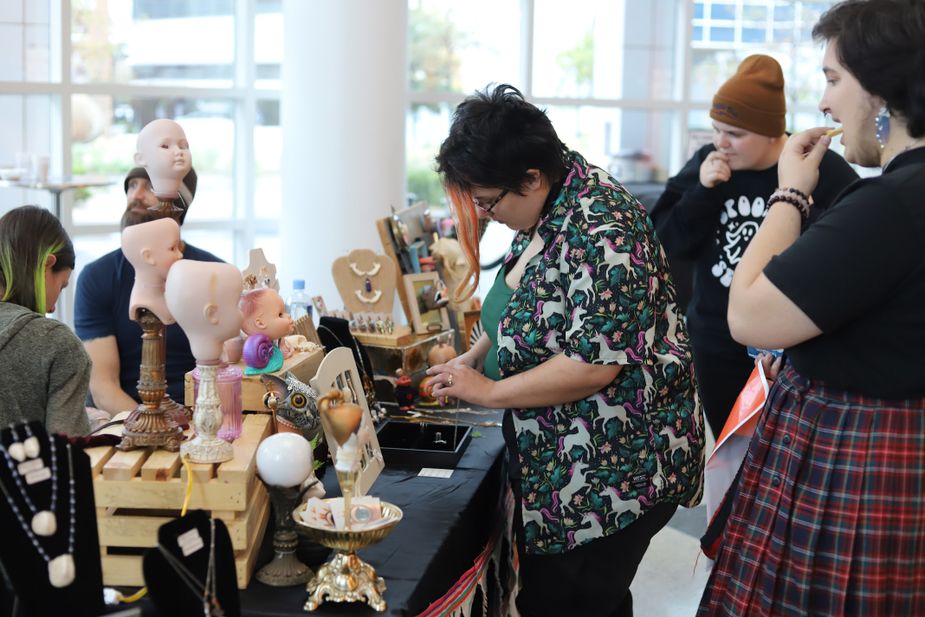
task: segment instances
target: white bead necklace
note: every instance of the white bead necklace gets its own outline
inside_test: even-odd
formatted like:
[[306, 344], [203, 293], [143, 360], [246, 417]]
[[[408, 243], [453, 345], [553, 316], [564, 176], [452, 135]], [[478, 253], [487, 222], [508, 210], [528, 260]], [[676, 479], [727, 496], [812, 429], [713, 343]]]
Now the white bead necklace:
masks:
[[[52, 536], [56, 531], [56, 522], [55, 513], [57, 505], [57, 465], [56, 446], [53, 437], [49, 441], [51, 472], [44, 467], [44, 463], [38, 458], [40, 451], [38, 440], [33, 434], [29, 425], [25, 423], [25, 429], [27, 437], [22, 444], [16, 441], [18, 437], [12, 424], [10, 430], [14, 441], [8, 450], [4, 449], [0, 446], [11, 474], [32, 516], [31, 529], [36, 535], [45, 536]], [[33, 484], [48, 478], [52, 479], [50, 504], [47, 510], [38, 510], [27, 493], [20, 479], [20, 475], [26, 475], [27, 483]], [[14, 456], [13, 449], [18, 445], [24, 445], [30, 459], [34, 460], [23, 462], [17, 467], [13, 460], [21, 460]]]
[[[19, 478], [19, 474], [7, 449], [0, 442], [0, 449], [24, 502], [33, 514], [32, 525], [28, 524], [18, 505], [1, 479], [0, 487], [13, 513], [36, 550], [47, 564], [49, 581], [54, 587], [61, 588], [69, 585], [75, 580], [75, 563], [73, 558], [75, 543], [76, 520], [74, 471], [71, 445], [67, 443], [69, 482], [69, 517], [68, 546], [66, 552], [54, 558], [49, 557], [35, 535], [53, 536], [57, 527], [55, 515], [57, 503], [57, 453], [54, 435], [49, 437], [49, 448], [51, 465], [52, 499], [50, 510], [38, 512]], [[49, 529], [49, 516], [52, 531], [48, 533], [40, 533]]]

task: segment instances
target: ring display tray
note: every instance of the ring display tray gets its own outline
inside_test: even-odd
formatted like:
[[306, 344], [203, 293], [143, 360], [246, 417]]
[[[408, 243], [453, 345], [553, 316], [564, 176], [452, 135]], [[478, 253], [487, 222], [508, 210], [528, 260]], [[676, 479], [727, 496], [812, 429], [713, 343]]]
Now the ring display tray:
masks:
[[388, 466], [405, 467], [421, 467], [454, 468], [470, 443], [472, 435], [472, 428], [468, 426], [435, 424], [390, 420], [383, 423], [377, 432], [380, 448]]

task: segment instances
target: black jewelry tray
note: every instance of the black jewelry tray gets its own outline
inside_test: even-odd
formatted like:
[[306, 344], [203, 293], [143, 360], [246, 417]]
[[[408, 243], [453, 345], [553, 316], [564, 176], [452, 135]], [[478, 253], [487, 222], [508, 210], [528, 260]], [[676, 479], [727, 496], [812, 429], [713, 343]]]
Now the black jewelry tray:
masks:
[[380, 448], [387, 467], [417, 467], [454, 468], [462, 456], [471, 440], [472, 428], [468, 426], [415, 423], [389, 419], [380, 424], [377, 433]]

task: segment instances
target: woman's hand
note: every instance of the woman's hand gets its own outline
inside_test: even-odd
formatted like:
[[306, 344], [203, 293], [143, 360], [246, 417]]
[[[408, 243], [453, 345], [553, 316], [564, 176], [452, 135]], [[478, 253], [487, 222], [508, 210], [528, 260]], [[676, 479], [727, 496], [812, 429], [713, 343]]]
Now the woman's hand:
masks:
[[781, 355], [775, 358], [772, 353], [765, 352], [761, 352], [757, 358], [761, 365], [766, 379], [771, 385], [777, 379], [782, 365], [783, 356]]
[[826, 135], [828, 127], [817, 127], [792, 136], [787, 141], [781, 153], [778, 163], [779, 188], [794, 188], [808, 195], [812, 193], [818, 182], [821, 161], [831, 142], [831, 138]]
[[479, 359], [477, 355], [470, 350], [459, 355], [445, 363], [446, 366], [455, 367], [462, 367], [475, 368]]
[[431, 382], [433, 396], [439, 400], [451, 397], [457, 398], [479, 406], [490, 407], [492, 400], [492, 392], [497, 383], [467, 365], [462, 361], [460, 356], [447, 363], [434, 366], [427, 370], [427, 374], [434, 376]]
[[726, 156], [717, 151], [712, 151], [705, 159], [700, 168], [699, 178], [702, 185], [706, 188], [712, 188], [722, 183], [728, 182], [731, 177], [731, 170], [728, 164], [728, 160]]

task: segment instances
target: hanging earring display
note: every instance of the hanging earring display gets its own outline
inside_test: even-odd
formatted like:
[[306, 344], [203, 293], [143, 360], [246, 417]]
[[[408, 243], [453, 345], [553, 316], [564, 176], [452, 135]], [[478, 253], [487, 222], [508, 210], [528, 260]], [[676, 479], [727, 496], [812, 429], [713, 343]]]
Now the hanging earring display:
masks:
[[49, 583], [56, 588], [68, 587], [75, 580], [76, 568], [74, 558], [76, 523], [76, 497], [72, 449], [70, 444], [66, 445], [68, 460], [69, 508], [68, 544], [66, 552], [54, 558], [49, 557], [36, 536], [53, 536], [57, 531], [56, 511], [57, 507], [57, 452], [54, 437], [49, 437], [49, 444], [52, 484], [51, 502], [49, 510], [38, 511], [26, 491], [15, 470], [13, 460], [7, 449], [0, 446], [0, 450], [3, 454], [22, 499], [33, 515], [31, 527], [27, 522], [19, 506], [4, 483], [0, 480], [0, 488], [18, 522], [40, 556], [47, 563]]
[[889, 110], [884, 106], [882, 106], [874, 120], [875, 130], [875, 136], [881, 149], [885, 148], [887, 142], [889, 138], [890, 130], [890, 119], [891, 115]]

